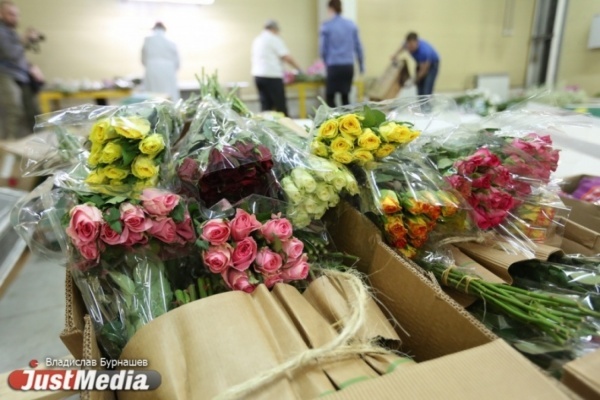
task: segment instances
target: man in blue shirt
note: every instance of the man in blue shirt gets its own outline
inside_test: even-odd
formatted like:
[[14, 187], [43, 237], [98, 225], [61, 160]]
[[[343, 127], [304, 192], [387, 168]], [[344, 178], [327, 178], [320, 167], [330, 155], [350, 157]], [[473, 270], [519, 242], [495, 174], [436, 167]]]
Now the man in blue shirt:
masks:
[[440, 59], [438, 54], [434, 48], [426, 41], [418, 38], [416, 33], [412, 32], [407, 35], [404, 45], [391, 57], [395, 60], [399, 54], [406, 50], [408, 51], [417, 63], [417, 73], [415, 81], [417, 88], [418, 95], [428, 95], [432, 94], [434, 85], [438, 72]]
[[335, 107], [335, 94], [340, 92], [342, 100], [342, 105], [349, 104], [349, 93], [351, 89], [354, 72], [355, 56], [358, 60], [360, 73], [364, 73], [364, 66], [363, 51], [358, 33], [358, 29], [352, 21], [341, 16], [342, 8], [341, 0], [330, 0], [328, 5], [332, 18], [323, 23], [320, 32], [320, 55], [327, 68], [326, 95], [327, 104], [331, 107]]

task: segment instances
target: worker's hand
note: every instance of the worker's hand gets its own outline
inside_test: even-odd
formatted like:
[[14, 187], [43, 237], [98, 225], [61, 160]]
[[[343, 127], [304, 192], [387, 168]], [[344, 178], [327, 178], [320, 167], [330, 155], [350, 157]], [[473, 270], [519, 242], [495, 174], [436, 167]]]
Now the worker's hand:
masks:
[[29, 73], [33, 78], [36, 82], [44, 82], [45, 80], [44, 76], [40, 68], [36, 65], [30, 65], [29, 68]]

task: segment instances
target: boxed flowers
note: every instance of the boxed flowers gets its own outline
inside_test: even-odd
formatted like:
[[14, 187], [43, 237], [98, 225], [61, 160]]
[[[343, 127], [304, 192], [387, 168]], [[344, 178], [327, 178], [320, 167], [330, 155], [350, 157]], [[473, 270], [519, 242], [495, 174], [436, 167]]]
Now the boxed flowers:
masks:
[[[507, 345], [500, 341], [465, 312], [413, 266], [398, 256], [381, 241], [374, 226], [364, 217], [350, 208], [342, 208], [339, 224], [331, 230], [339, 249], [353, 248], [361, 257], [360, 268], [369, 274], [378, 297], [398, 323], [397, 332], [403, 340], [401, 349], [415, 357], [419, 364], [401, 363], [390, 373], [380, 377], [361, 368], [351, 370], [356, 383], [339, 390], [341, 381], [333, 380], [333, 392], [322, 392], [323, 396], [342, 399], [358, 399], [368, 397], [388, 399], [398, 398], [398, 392], [410, 398], [480, 398], [503, 399], [509, 397], [536, 396], [552, 399], [567, 399], [563, 391]], [[204, 354], [215, 354], [210, 343], [221, 343], [229, 348], [241, 338], [234, 329], [212, 334], [222, 323], [202, 324], [203, 318], [195, 318], [200, 325], [210, 329], [199, 328], [184, 335], [174, 335], [175, 330], [185, 330], [192, 319], [185, 314], [194, 307], [196, 313], [202, 307], [212, 308], [208, 317], [231, 319], [233, 326], [242, 325], [248, 333], [256, 323], [282, 326], [285, 319], [269, 317], [234, 319], [237, 312], [252, 298], [240, 292], [232, 292], [191, 303], [159, 318], [139, 330], [139, 346], [135, 335], [124, 352], [130, 358], [138, 351], [164, 353], [159, 359], [169, 375], [166, 391], [184, 390], [185, 383], [180, 374], [203, 376], [199, 369], [207, 363], [221, 361], [223, 376], [217, 381], [209, 381], [210, 387], [214, 387], [226, 379], [240, 379], [272, 359], [260, 360], [254, 357], [249, 365], [241, 363], [241, 358], [252, 357], [264, 346], [261, 342], [253, 341], [244, 346], [244, 352], [227, 352], [232, 358], [205, 357], [196, 363], [182, 363], [181, 359], [194, 347], [205, 349]], [[322, 290], [318, 297], [311, 286], [304, 296], [330, 324], [341, 319], [351, 302], [334, 302], [334, 293], [343, 293], [346, 298], [352, 293], [348, 288], [342, 289], [334, 282], [338, 289]], [[85, 320], [77, 311], [80, 307], [76, 289], [67, 283], [67, 299], [75, 299], [68, 304], [69, 320], [75, 323], [69, 328], [72, 348], [73, 333], [79, 331], [84, 353], [99, 357], [89, 322], [87, 330]], [[293, 321], [305, 323], [305, 333], [312, 343], [323, 343], [327, 329], [312, 329], [305, 309], [292, 302], [291, 294], [300, 301], [299, 294], [286, 286], [276, 286], [273, 300], [286, 302], [285, 311], [294, 315]], [[290, 390], [298, 390], [293, 398], [306, 398], [298, 394], [322, 389], [324, 383], [307, 372], [305, 377], [266, 385], [261, 392], [263, 398], [277, 388], [279, 397]], [[367, 331], [357, 337], [390, 336], [389, 328], [382, 330], [382, 320], [376, 319], [381, 322], [362, 325]], [[347, 376], [347, 367], [336, 368], [336, 363], [328, 363], [321, 366], [329, 376]], [[365, 360], [372, 371], [374, 365], [385, 365], [385, 358], [368, 356]], [[295, 348], [292, 343], [306, 343], [279, 334], [269, 346], [286, 337], [286, 348]], [[261, 296], [261, 304], [272, 304], [265, 290], [257, 290], [251, 296]], [[169, 345], [175, 336], [185, 337], [188, 344]], [[136, 399], [141, 393], [128, 392], [118, 395]], [[366, 235], [359, 237], [350, 233], [357, 229]], [[259, 304], [252, 311], [241, 313], [257, 315]], [[92, 398], [96, 398], [107, 393], [91, 392]], [[194, 395], [188, 392], [180, 392], [183, 399]], [[218, 303], [227, 308], [218, 313]], [[448, 392], [448, 387], [455, 387], [454, 392]], [[203, 331], [212, 338], [206, 340]], [[461, 390], [466, 384], [470, 391]], [[171, 322], [170, 318], [177, 318], [177, 323]], [[369, 332], [368, 327], [379, 327]], [[233, 301], [234, 295], [240, 302]]]

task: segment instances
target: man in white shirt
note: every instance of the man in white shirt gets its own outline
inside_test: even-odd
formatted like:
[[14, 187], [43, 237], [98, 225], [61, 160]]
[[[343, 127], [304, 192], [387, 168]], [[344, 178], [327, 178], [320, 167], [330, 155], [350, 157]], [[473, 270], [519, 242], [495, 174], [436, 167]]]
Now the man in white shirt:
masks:
[[284, 42], [279, 35], [279, 27], [276, 21], [270, 19], [265, 25], [263, 32], [254, 39], [252, 47], [252, 74], [255, 79], [255, 83], [259, 92], [262, 111], [277, 111], [288, 115], [283, 78], [284, 74], [283, 61], [300, 71], [300, 68], [296, 62], [291, 56]]
[[166, 28], [161, 22], [157, 22], [154, 27], [152, 35], [145, 38], [142, 50], [142, 62], [145, 67], [144, 87], [147, 92], [158, 93], [168, 95], [173, 102], [177, 102], [180, 98], [180, 93], [177, 82], [177, 72], [180, 64], [178, 51], [175, 43], [170, 40], [166, 37]]

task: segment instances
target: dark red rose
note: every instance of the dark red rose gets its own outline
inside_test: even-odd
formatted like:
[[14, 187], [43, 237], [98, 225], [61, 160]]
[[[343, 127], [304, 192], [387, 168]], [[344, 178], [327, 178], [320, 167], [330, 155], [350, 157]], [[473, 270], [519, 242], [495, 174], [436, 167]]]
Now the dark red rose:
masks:
[[199, 165], [194, 159], [187, 157], [183, 161], [177, 171], [178, 176], [185, 182], [190, 182], [194, 183], [198, 181], [200, 176]]

